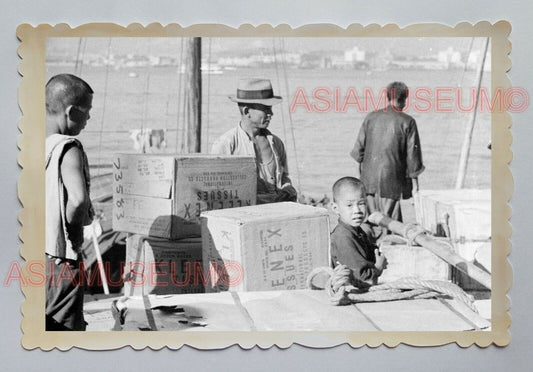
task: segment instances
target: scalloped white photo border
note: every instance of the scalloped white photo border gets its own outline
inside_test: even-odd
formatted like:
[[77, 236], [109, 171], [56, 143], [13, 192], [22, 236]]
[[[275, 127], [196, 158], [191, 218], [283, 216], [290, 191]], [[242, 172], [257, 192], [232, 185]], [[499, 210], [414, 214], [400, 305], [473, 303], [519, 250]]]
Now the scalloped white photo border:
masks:
[[[266, 24], [255, 26], [248, 24], [235, 28], [214, 24], [201, 24], [184, 27], [174, 23], [163, 27], [159, 22], [147, 25], [133, 24], [126, 27], [109, 23], [92, 23], [73, 28], [66, 24], [32, 26], [24, 23], [17, 28], [17, 36], [21, 42], [18, 52], [21, 59], [19, 71], [22, 76], [18, 95], [22, 116], [19, 122], [21, 134], [18, 141], [20, 150], [19, 161], [21, 169], [18, 185], [18, 194], [23, 207], [19, 214], [21, 246], [21, 256], [26, 260], [22, 273], [28, 273], [28, 262], [44, 262], [45, 220], [44, 175], [45, 103], [45, 39], [51, 37], [314, 37], [491, 37], [491, 89], [508, 89], [512, 87], [506, 73], [511, 68], [509, 35], [512, 26], [504, 20], [493, 24], [484, 21], [476, 24], [461, 23], [453, 27], [440, 24], [416, 24], [401, 28], [394, 24], [362, 26], [354, 23], [345, 29], [331, 24], [314, 24], [293, 28], [285, 24], [274, 27]], [[325, 348], [347, 343], [353, 347], [386, 345], [392, 348], [400, 343], [416, 346], [434, 346], [452, 343], [465, 347], [475, 344], [484, 347], [493, 344], [505, 347], [510, 341], [509, 329], [511, 322], [507, 293], [512, 283], [512, 270], [507, 258], [511, 250], [510, 238], [512, 231], [510, 224], [511, 210], [508, 204], [513, 192], [513, 179], [509, 166], [512, 156], [511, 148], [511, 115], [505, 111], [492, 113], [492, 149], [491, 153], [492, 171], [491, 181], [492, 189], [492, 315], [490, 331], [435, 332], [337, 332], [195, 332], [45, 332], [45, 303], [44, 286], [21, 286], [25, 299], [22, 308], [22, 346], [27, 349], [41, 348], [46, 351], [55, 348], [65, 350], [74, 347], [93, 350], [106, 350], [129, 346], [135, 349], [167, 347], [174, 350], [186, 345], [201, 349], [218, 349], [237, 344], [246, 349], [254, 347], [269, 348], [275, 345], [281, 348], [287, 348], [294, 344], [318, 348]], [[41, 184], [40, 193], [35, 186]]]

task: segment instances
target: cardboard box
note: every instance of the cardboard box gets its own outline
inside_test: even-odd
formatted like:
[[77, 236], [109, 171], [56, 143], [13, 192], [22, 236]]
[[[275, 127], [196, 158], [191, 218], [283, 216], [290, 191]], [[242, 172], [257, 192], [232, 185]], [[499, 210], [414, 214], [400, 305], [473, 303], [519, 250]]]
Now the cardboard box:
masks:
[[313, 268], [330, 265], [329, 248], [329, 222], [327, 210], [320, 208], [288, 202], [205, 212], [202, 214], [202, 243], [204, 272], [210, 274], [211, 280], [206, 288], [206, 292], [214, 292], [223, 290], [246, 291], [305, 289], [307, 277]]
[[[421, 190], [414, 196], [417, 223], [427, 230], [438, 236], [443, 236], [442, 225], [445, 221], [445, 214], [449, 216], [450, 233], [453, 238], [458, 238], [461, 236], [470, 236], [469, 232], [474, 232], [475, 226], [480, 226], [484, 236], [490, 236], [490, 218], [491, 190], [461, 189], [457, 190]], [[476, 208], [481, 209], [479, 213], [471, 214], [468, 218], [469, 224], [460, 224], [464, 221], [456, 221], [455, 208]], [[489, 219], [488, 224], [488, 230], [486, 227], [486, 215]], [[477, 221], [480, 216], [481, 220]]]
[[124, 285], [124, 294], [128, 296], [141, 296], [151, 294], [171, 294], [200, 293], [204, 292], [203, 284], [201, 280], [202, 261], [201, 238], [195, 238], [176, 240], [169, 240], [133, 234], [126, 239], [126, 261], [124, 269], [125, 276]]
[[256, 190], [257, 184], [255, 160], [251, 157], [237, 156], [223, 156], [196, 154], [178, 155], [145, 154], [116, 154], [113, 166], [114, 175], [113, 196], [113, 230], [171, 239], [201, 236], [200, 215], [202, 211], [253, 205], [256, 201]]
[[425, 280], [451, 280], [451, 272], [450, 265], [425, 248], [416, 246], [410, 246], [403, 244], [383, 244], [380, 248], [382, 254], [386, 257], [388, 264], [386, 268], [378, 279], [379, 283], [387, 283], [407, 277], [412, 277]]

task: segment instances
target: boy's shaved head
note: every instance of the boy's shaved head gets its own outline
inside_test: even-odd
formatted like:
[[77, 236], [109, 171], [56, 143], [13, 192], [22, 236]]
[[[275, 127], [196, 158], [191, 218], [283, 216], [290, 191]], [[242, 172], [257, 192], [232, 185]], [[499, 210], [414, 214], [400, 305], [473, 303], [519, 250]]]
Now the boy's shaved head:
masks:
[[366, 190], [362, 181], [354, 177], [348, 176], [341, 178], [335, 182], [332, 188], [334, 203], [337, 199], [346, 188], [351, 188], [362, 191], [362, 193], [366, 194]]
[[90, 97], [92, 96], [93, 92], [92, 88], [83, 80], [76, 76], [69, 74], [59, 74], [51, 78], [46, 85], [46, 111], [50, 114], [58, 114], [64, 111], [69, 105], [83, 107], [90, 103]]

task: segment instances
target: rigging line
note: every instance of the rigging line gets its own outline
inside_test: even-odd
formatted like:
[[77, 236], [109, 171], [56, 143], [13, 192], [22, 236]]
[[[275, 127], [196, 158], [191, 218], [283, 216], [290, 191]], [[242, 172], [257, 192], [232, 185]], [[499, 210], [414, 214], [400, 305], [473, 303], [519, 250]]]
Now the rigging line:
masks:
[[[463, 88], [464, 80], [466, 72], [468, 66], [468, 62], [473, 47], [474, 41], [474, 37], [472, 37], [470, 41], [469, 46], [467, 57], [462, 73], [461, 79], [459, 80], [458, 81], [457, 87], [461, 89]], [[444, 137], [442, 141], [439, 143], [446, 144], [447, 144], [450, 136], [450, 130], [446, 130], [444, 133]]]
[[77, 53], [76, 60], [74, 68], [74, 75], [78, 75], [79, 76], [78, 70], [80, 59], [81, 47], [83, 39], [84, 38], [80, 37], [78, 43]]
[[462, 72], [462, 76], [460, 80], [461, 86], [462, 87], [467, 68], [468, 68], [468, 62], [470, 59], [470, 57], [472, 50], [474, 42], [475, 37], [472, 37], [470, 41], [469, 49], [468, 52], [464, 67]]
[[[291, 111], [290, 108], [290, 103], [287, 98], [287, 105], [289, 120], [290, 128], [291, 132], [295, 158], [296, 168], [298, 183], [298, 188], [301, 188], [301, 183], [299, 165], [297, 154], [296, 142], [294, 133], [294, 129]], [[285, 83], [285, 89], [288, 99], [289, 95], [289, 88], [286, 67], [285, 50], [285, 46], [284, 39], [280, 37], [280, 41], [282, 46], [281, 54], [282, 56], [282, 63], [284, 75]]]
[[98, 150], [98, 176], [100, 176], [101, 166], [102, 161], [101, 156], [103, 132], [104, 121], [105, 115], [107, 95], [109, 75], [110, 58], [111, 52], [111, 46], [112, 38], [109, 38], [107, 49], [106, 63], [105, 76], [104, 88], [103, 101], [101, 121], [100, 130]]
[[[166, 84], [166, 97], [167, 95], [166, 107], [164, 123], [165, 131], [165, 136], [168, 129], [169, 114], [170, 96], [171, 96], [170, 89], [170, 84]], [[166, 51], [167, 55], [170, 55], [170, 43], [166, 43]], [[165, 140], [166, 142], [166, 137]]]
[[466, 131], [462, 146], [458, 174], [455, 187], [456, 189], [460, 189], [464, 187], [464, 184], [468, 167], [468, 161], [470, 154], [471, 144], [477, 113], [481, 86], [483, 79], [484, 69], [490, 41], [490, 37], [487, 37], [484, 46], [481, 63], [479, 69], [477, 88], [474, 107], [471, 119]]
[[[101, 131], [95, 130], [84, 130], [83, 133], [122, 133], [126, 133], [131, 134], [130, 130], [105, 130]], [[169, 132], [174, 132], [178, 129], [170, 128], [172, 129], [168, 129]]]
[[[273, 47], [274, 59], [276, 73], [278, 90], [279, 89], [281, 92], [281, 82], [279, 72], [279, 67], [277, 54], [276, 47], [276, 39], [272, 38], [273, 43]], [[281, 108], [281, 114], [282, 122], [284, 137], [286, 140], [288, 139], [285, 122], [285, 117], [283, 108]]]
[[[153, 68], [152, 64], [150, 63], [147, 70], [147, 74], [144, 93], [144, 100], [143, 113], [142, 117], [143, 119], [141, 123], [141, 137], [145, 136], [144, 135], [144, 124], [147, 120], [148, 105], [150, 84], [152, 68]], [[149, 59], [151, 55], [152, 40], [151, 38], [148, 43], [148, 48], [147, 55]], [[146, 149], [144, 146], [144, 140], [141, 148], [142, 153], [146, 153]]]
[[212, 37], [208, 38], [208, 45], [207, 68], [207, 78], [206, 107], [206, 123], [204, 132], [205, 140], [205, 148], [203, 148], [207, 151], [209, 144], [209, 127], [210, 105], [210, 72], [211, 64], [210, 66], [211, 52], [211, 45]]
[[176, 137], [175, 152], [178, 153], [179, 142], [180, 126], [181, 105], [182, 97], [181, 98], [182, 90], [182, 76], [183, 62], [183, 58], [184, 38], [180, 38], [180, 54], [177, 68], [178, 76], [178, 80], [177, 103], [176, 126]]
[[79, 77], [81, 77], [83, 68], [83, 60], [86, 52], [87, 42], [87, 38], [82, 38], [83, 40], [83, 45], [82, 52], [80, 60], [81, 62], [79, 66], [79, 73], [78, 71]]

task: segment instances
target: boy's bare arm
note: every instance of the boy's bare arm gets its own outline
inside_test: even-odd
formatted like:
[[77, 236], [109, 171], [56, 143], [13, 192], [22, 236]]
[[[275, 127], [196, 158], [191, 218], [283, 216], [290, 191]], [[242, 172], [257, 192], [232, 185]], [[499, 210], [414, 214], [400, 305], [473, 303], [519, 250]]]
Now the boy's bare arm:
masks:
[[414, 177], [416, 178], [412, 178], [412, 185], [413, 185], [412, 189], [413, 195], [417, 193], [419, 190], [419, 185], [418, 178]]
[[76, 146], [71, 146], [65, 153], [61, 165], [61, 173], [63, 181], [67, 194], [66, 217], [68, 224], [73, 227], [81, 227], [90, 224], [92, 219], [90, 211], [91, 202], [86, 187], [85, 179], [83, 171], [82, 151]]

